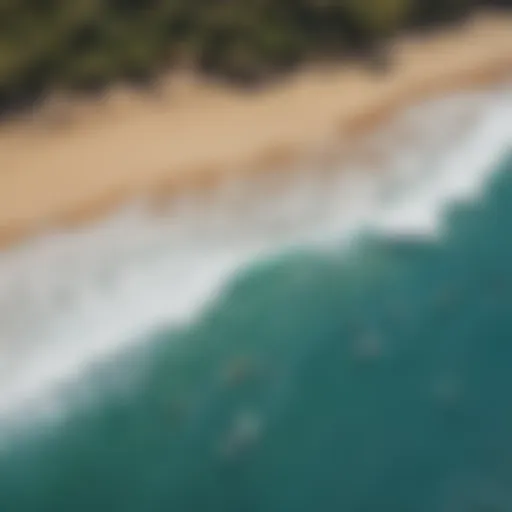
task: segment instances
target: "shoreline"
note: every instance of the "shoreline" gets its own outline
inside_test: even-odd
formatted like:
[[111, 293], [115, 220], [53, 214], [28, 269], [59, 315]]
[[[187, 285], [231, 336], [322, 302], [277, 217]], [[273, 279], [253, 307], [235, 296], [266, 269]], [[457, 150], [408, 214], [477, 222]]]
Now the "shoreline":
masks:
[[33, 234], [63, 226], [75, 226], [93, 221], [132, 199], [146, 195], [160, 202], [189, 189], [203, 189], [248, 173], [277, 171], [285, 168], [322, 144], [333, 140], [342, 147], [384, 123], [394, 113], [417, 102], [459, 90], [487, 86], [505, 79], [512, 71], [512, 14], [481, 14], [461, 25], [426, 35], [404, 37], [396, 42], [392, 52], [393, 66], [389, 73], [375, 76], [354, 63], [326, 70], [304, 69], [285, 81], [259, 91], [247, 92], [197, 81], [192, 77], [164, 82], [158, 98], [115, 91], [102, 101], [85, 105], [68, 124], [52, 127], [29, 120], [9, 121], [0, 127], [0, 247], [15, 243]]
[[[44, 233], [0, 253], [0, 301], [3, 305], [0, 340], [5, 368], [0, 401], [0, 417], [11, 417], [14, 423], [30, 411], [38, 400], [65, 406], [71, 387], [86, 382], [89, 370], [105, 363], [111, 358], [141, 350], [163, 328], [185, 328], [213, 310], [222, 294], [229, 294], [237, 277], [288, 255], [309, 253], [350, 264], [361, 233], [363, 253], [365, 233], [383, 240], [435, 240], [444, 235], [448, 211], [456, 204], [474, 202], [485, 194], [486, 184], [499, 167], [493, 164], [510, 142], [509, 120], [512, 113], [512, 90], [500, 88], [487, 91], [463, 92], [433, 100], [399, 113], [368, 139], [370, 146], [383, 140], [391, 147], [386, 164], [378, 167], [379, 174], [368, 174], [365, 168], [348, 166], [345, 173], [336, 167], [307, 165], [286, 175], [260, 174], [214, 191], [207, 204], [197, 200], [172, 203], [157, 216], [137, 200], [82, 230]], [[406, 149], [401, 145], [403, 132], [408, 135]]]

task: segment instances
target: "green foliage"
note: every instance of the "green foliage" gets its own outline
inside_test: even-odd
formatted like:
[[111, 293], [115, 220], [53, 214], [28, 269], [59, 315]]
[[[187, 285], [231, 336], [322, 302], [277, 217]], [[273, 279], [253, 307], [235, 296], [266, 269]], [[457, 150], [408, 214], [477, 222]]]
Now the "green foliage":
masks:
[[[186, 58], [205, 70], [244, 80], [254, 80], [288, 67], [311, 55], [345, 53], [388, 37], [409, 23], [425, 23], [461, 16], [480, 0], [65, 0], [0, 0], [0, 107], [17, 98], [31, 97], [55, 86], [74, 88], [96, 88], [118, 79], [133, 78], [147, 80], [172, 63], [175, 58]], [[512, 3], [512, 0], [493, 0], [497, 3]]]
[[366, 37], [371, 39], [380, 37], [393, 32], [402, 26], [407, 16], [411, 3], [407, 0], [346, 0], [345, 6], [347, 17], [351, 19], [353, 24], [358, 27], [361, 33]]

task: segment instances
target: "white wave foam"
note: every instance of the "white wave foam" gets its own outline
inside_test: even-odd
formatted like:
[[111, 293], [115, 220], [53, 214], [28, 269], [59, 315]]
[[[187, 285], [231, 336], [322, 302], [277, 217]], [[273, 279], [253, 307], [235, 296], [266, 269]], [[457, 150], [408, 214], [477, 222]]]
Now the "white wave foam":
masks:
[[441, 224], [445, 208], [455, 201], [465, 201], [476, 199], [493, 169], [508, 151], [512, 150], [512, 127], [510, 123], [512, 116], [512, 104], [509, 95], [502, 95], [500, 100], [489, 106], [484, 118], [466, 138], [462, 146], [450, 148], [447, 152], [435, 171], [435, 179], [430, 179], [428, 184], [408, 193], [406, 197], [385, 211], [374, 223], [375, 227], [389, 235], [397, 236], [420, 235], [434, 237], [441, 233]]
[[[412, 109], [398, 119], [388, 130], [373, 139], [373, 143], [386, 145], [388, 158], [377, 175], [360, 172], [356, 167], [337, 172], [297, 172], [285, 190], [274, 196], [266, 183], [245, 184], [250, 193], [241, 200], [243, 189], [230, 194], [231, 200], [213, 201], [207, 208], [204, 203], [187, 200], [159, 219], [148, 214], [143, 204], [133, 205], [102, 223], [83, 231], [47, 234], [0, 254], [0, 420], [5, 421], [28, 411], [48, 412], [50, 401], [95, 364], [146, 338], [147, 333], [160, 326], [190, 321], [218, 294], [226, 280], [253, 259], [296, 244], [321, 242], [328, 240], [347, 241], [364, 226], [397, 236], [421, 233], [431, 235], [438, 232], [443, 207], [453, 200], [473, 197], [480, 189], [494, 162], [511, 143], [511, 130], [506, 121], [512, 118], [511, 94], [508, 90], [467, 94]], [[461, 121], [468, 112], [480, 116], [470, 126], [461, 126]], [[407, 145], [393, 139], [390, 134], [407, 132]], [[261, 196], [253, 191], [262, 188]]]

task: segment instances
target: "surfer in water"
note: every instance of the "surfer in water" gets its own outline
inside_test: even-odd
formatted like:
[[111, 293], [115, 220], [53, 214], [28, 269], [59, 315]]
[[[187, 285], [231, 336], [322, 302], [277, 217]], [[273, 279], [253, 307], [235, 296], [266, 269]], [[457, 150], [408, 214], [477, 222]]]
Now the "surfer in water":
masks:
[[230, 387], [238, 386], [254, 376], [256, 370], [255, 365], [251, 358], [245, 356], [242, 356], [231, 359], [222, 371], [221, 376], [223, 383]]
[[221, 442], [220, 449], [221, 456], [225, 459], [232, 460], [239, 457], [245, 453], [257, 443], [261, 436], [262, 430], [262, 421], [260, 415], [252, 411], [243, 411], [236, 415], [225, 439]]

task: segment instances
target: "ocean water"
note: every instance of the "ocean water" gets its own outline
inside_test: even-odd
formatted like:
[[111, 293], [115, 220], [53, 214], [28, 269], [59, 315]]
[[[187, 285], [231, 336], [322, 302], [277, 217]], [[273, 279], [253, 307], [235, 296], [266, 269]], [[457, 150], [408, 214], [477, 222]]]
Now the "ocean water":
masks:
[[[347, 173], [298, 173], [300, 185], [235, 223], [230, 207], [245, 190], [228, 191], [217, 216], [214, 202], [202, 217], [191, 202], [181, 203], [179, 224], [147, 222], [139, 210], [130, 210], [89, 232], [47, 235], [1, 256], [0, 266], [2, 373], [0, 380], [0, 512], [122, 511], [231, 512], [512, 511], [512, 175], [512, 96], [509, 88], [454, 97], [408, 112], [414, 126], [421, 124], [419, 145], [399, 148], [382, 179]], [[471, 110], [472, 123], [459, 120]]]

